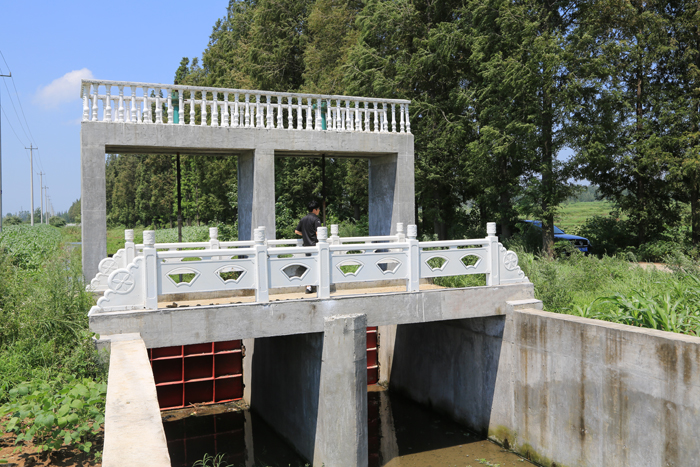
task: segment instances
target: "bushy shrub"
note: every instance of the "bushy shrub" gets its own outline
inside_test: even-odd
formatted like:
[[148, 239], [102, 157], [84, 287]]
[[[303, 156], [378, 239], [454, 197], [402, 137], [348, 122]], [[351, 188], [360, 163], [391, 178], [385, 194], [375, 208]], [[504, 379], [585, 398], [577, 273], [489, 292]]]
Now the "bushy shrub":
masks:
[[583, 226], [576, 229], [572, 229], [569, 233], [587, 238], [591, 243], [591, 253], [599, 256], [606, 255], [611, 256], [634, 245], [636, 234], [632, 226], [628, 221], [609, 216], [593, 216], [586, 220]]
[[14, 215], [8, 214], [3, 220], [3, 226], [19, 225], [23, 223], [20, 217]]
[[56, 216], [54, 216], [49, 219], [49, 225], [60, 228], [66, 225], [66, 221], [62, 217]]

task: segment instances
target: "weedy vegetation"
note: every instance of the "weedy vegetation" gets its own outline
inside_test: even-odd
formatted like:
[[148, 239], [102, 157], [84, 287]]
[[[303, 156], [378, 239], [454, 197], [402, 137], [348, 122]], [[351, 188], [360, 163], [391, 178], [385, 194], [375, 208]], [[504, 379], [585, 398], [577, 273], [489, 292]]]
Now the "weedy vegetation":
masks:
[[6, 226], [0, 236], [0, 375], [0, 433], [15, 433], [17, 446], [31, 442], [40, 450], [56, 450], [65, 445], [98, 454], [97, 435], [104, 421], [105, 370], [99, 362], [88, 326], [87, 312], [95, 300], [85, 289], [80, 261], [80, 250], [68, 248], [62, 241], [61, 229], [47, 225], [31, 226]]

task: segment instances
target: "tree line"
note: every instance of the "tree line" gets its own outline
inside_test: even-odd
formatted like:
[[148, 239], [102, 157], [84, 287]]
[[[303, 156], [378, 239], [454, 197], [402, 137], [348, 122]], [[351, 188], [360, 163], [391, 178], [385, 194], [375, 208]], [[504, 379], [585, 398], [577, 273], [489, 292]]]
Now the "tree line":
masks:
[[[230, 0], [225, 16], [217, 20], [201, 60], [184, 58], [175, 72], [176, 84], [411, 99], [411, 129], [415, 136], [417, 219], [421, 233], [446, 238], [461, 235], [466, 227], [496, 220], [502, 237], [510, 236], [518, 218], [524, 215], [543, 220], [543, 248], [552, 252], [554, 219], [561, 203], [577, 191], [576, 181], [586, 180], [597, 186], [597, 195], [611, 199], [628, 220], [637, 244], [652, 240], [670, 226], [689, 225], [693, 244], [700, 240], [700, 9], [698, 1], [574, 0], [366, 0]], [[114, 223], [170, 224], [174, 215], [174, 166], [172, 157], [150, 155], [112, 156], [107, 161], [108, 218]], [[237, 215], [236, 163], [232, 158], [183, 156], [183, 212], [188, 222], [233, 222]], [[367, 211], [367, 161], [328, 158], [325, 200], [336, 219], [360, 221]], [[320, 160], [287, 158], [276, 161], [277, 217], [283, 227], [302, 214], [310, 196], [321, 197]]]

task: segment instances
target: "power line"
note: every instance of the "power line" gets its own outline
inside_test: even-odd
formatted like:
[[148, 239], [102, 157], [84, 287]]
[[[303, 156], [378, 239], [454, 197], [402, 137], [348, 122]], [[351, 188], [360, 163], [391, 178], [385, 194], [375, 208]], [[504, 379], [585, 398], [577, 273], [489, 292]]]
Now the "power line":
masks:
[[6, 118], [6, 121], [10, 126], [13, 132], [22, 146], [25, 144], [17, 134], [17, 133], [14, 129], [14, 128], [11, 124], [8, 117], [4, 110], [4, 107], [1, 107], [2, 111]]
[[[10, 75], [15, 93], [24, 121], [26, 125], [26, 131], [17, 111], [12, 97], [5, 81], [3, 80], [5, 87], [8, 91], [8, 94], [22, 129], [25, 133], [25, 137], [26, 135], [32, 144], [35, 142], [25, 115], [23, 109], [21, 102], [10, 68], [5, 59], [4, 55], [0, 50], [0, 56], [1, 56]], [[29, 135], [27, 135], [28, 131]]]
[[8, 98], [9, 96], [14, 111], [16, 116], [17, 116], [21, 128], [25, 135], [30, 141], [30, 143], [33, 143], [32, 139], [30, 138], [25, 129], [21, 119], [20, 118], [15, 106], [14, 101], [10, 92], [9, 88], [5, 82], [3, 80], [3, 83], [8, 92]]

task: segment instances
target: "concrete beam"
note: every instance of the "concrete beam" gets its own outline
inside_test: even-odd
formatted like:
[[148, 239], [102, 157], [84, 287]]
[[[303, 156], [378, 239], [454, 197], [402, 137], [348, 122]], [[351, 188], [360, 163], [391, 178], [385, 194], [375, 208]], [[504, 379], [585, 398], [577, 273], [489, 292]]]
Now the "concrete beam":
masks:
[[507, 301], [534, 298], [534, 289], [531, 283], [496, 286], [431, 290], [423, 291], [340, 297], [326, 300], [312, 299], [281, 301], [259, 304], [216, 305], [186, 308], [162, 309], [155, 311], [129, 311], [98, 313], [90, 315], [90, 329], [101, 335], [128, 333], [139, 333], [150, 348], [240, 339], [323, 332], [325, 318], [337, 315], [358, 313], [367, 314], [367, 326], [379, 326], [449, 320], [506, 314]]
[[102, 466], [113, 467], [129, 465], [146, 465], [156, 467], [170, 467], [171, 463], [161, 418], [154, 379], [144, 343], [138, 334], [127, 335], [111, 341], [108, 385], [106, 401], [104, 446]]

